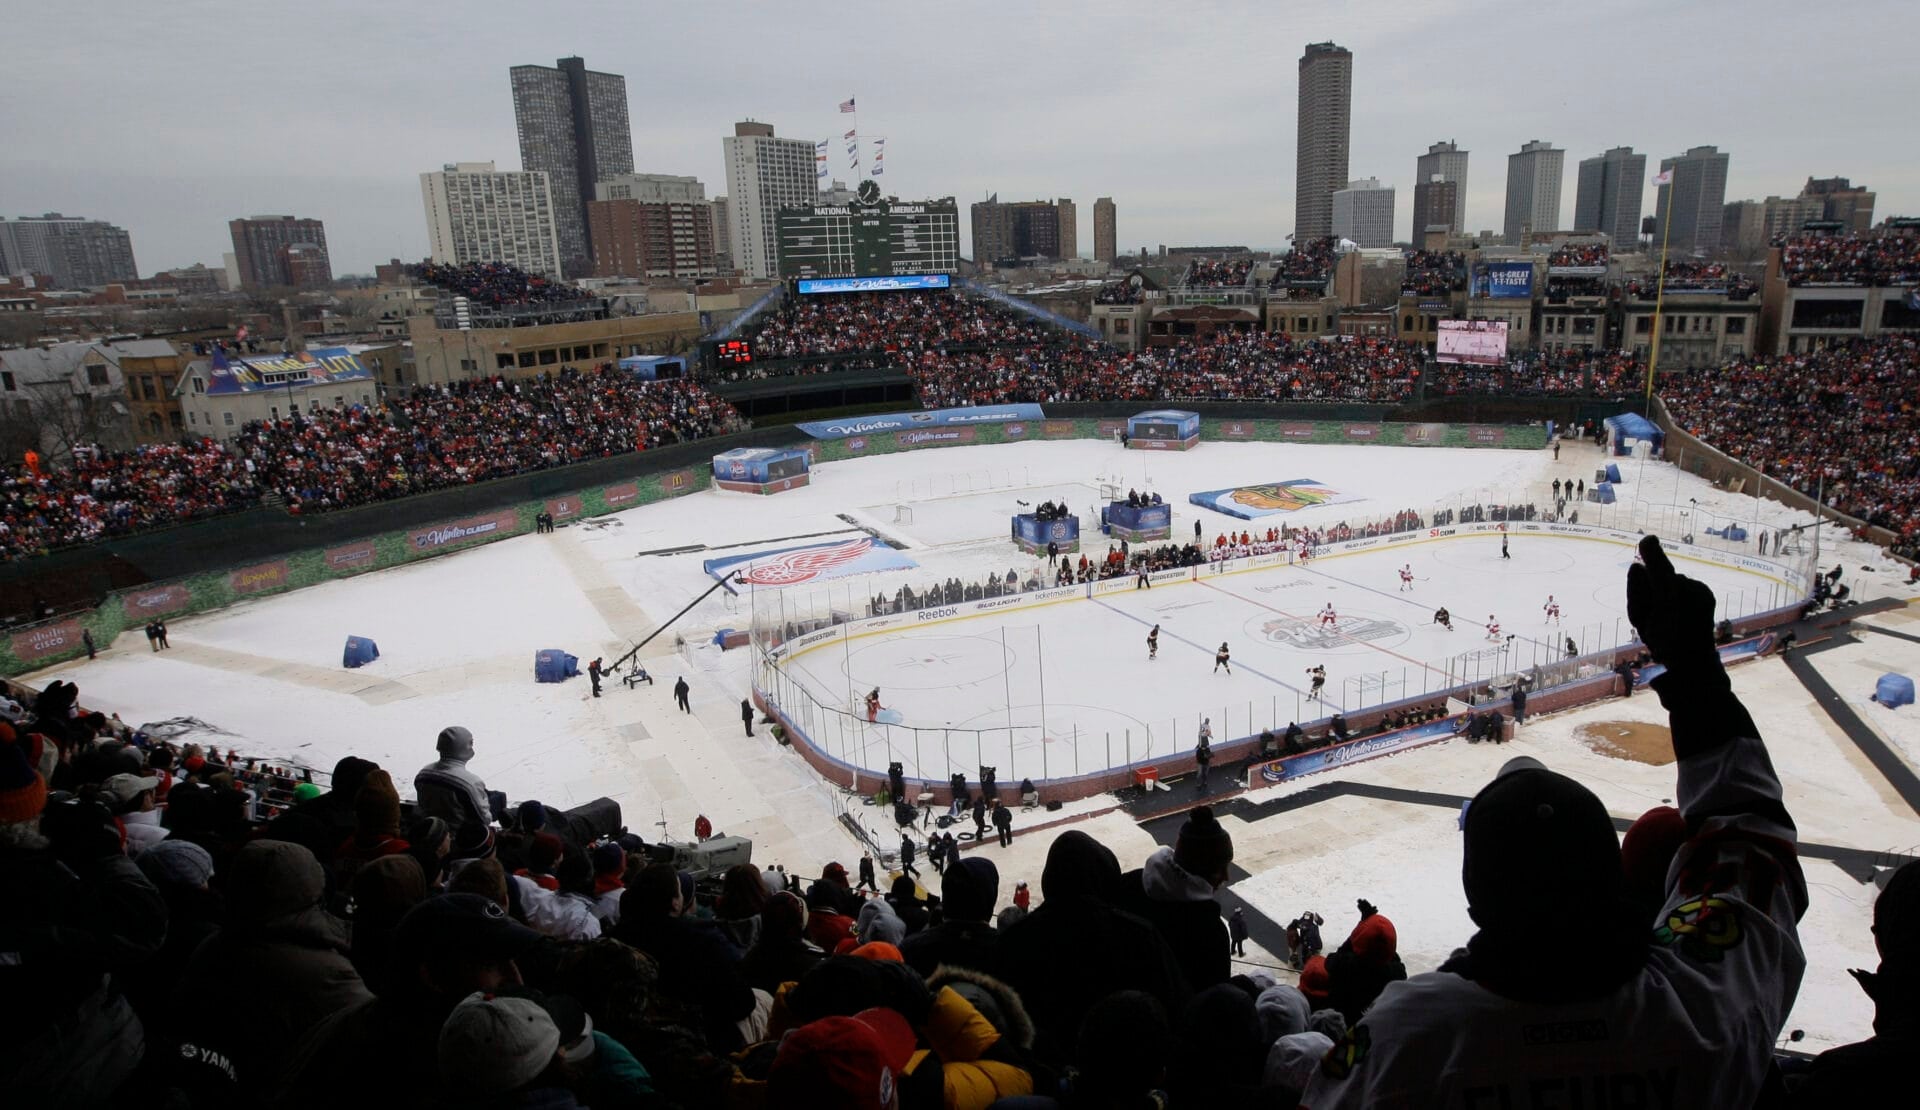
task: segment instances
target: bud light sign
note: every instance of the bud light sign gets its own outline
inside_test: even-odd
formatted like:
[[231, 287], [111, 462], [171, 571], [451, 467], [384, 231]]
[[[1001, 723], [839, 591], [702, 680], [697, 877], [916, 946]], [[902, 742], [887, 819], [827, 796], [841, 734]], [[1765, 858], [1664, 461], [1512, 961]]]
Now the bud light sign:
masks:
[[1477, 298], [1500, 299], [1530, 299], [1532, 295], [1533, 265], [1529, 262], [1488, 262], [1474, 266], [1471, 295]]

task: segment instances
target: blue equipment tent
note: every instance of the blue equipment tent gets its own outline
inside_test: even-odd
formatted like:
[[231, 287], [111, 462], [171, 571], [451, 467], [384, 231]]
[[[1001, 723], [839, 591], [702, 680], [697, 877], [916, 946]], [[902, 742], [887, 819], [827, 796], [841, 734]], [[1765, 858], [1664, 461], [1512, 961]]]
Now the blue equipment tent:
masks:
[[378, 658], [380, 653], [376, 643], [370, 639], [350, 635], [346, 640], [343, 655], [343, 666], [350, 669], [357, 668]]
[[559, 683], [580, 673], [577, 657], [557, 649], [549, 649], [536, 652], [535, 667], [535, 682], [546, 683]]
[[1605, 467], [1606, 481], [1610, 483], [1619, 483], [1623, 481], [1618, 464], [1610, 463]]
[[1877, 682], [1874, 700], [1885, 706], [1893, 707], [1915, 703], [1915, 685], [1910, 677], [1895, 673], [1889, 673], [1882, 676]]
[[1615, 503], [1616, 497], [1611, 484], [1602, 483], [1592, 487], [1590, 499], [1601, 504], [1608, 504]]
[[1626, 455], [1631, 453], [1628, 441], [1648, 440], [1653, 455], [1660, 456], [1664, 445], [1664, 433], [1655, 425], [1641, 414], [1628, 413], [1608, 418], [1603, 422], [1609, 433], [1612, 455]]

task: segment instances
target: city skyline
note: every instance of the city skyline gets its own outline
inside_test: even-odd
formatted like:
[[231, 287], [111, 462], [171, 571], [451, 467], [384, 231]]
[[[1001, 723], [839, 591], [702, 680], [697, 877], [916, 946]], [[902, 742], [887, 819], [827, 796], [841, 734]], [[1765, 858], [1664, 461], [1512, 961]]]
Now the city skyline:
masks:
[[[748, 117], [798, 137], [838, 136], [846, 126], [835, 105], [857, 94], [862, 136], [888, 135], [886, 191], [906, 197], [955, 195], [963, 207], [986, 196], [1111, 196], [1128, 211], [1118, 250], [1224, 241], [1278, 248], [1294, 226], [1295, 136], [1296, 59], [1309, 42], [1334, 41], [1355, 55], [1349, 177], [1373, 176], [1411, 196], [1413, 160], [1441, 135], [1489, 161], [1470, 177], [1464, 231], [1502, 228], [1505, 181], [1496, 161], [1534, 137], [1553, 143], [1574, 164], [1626, 145], [1657, 163], [1707, 144], [1731, 155], [1727, 200], [1795, 194], [1807, 177], [1847, 176], [1878, 193], [1877, 217], [1920, 213], [1920, 170], [1884, 139], [1920, 85], [1892, 37], [1797, 23], [1791, 51], [1777, 45], [1794, 8], [1777, 2], [1747, 5], [1740, 22], [1635, 1], [1568, 13], [1510, 4], [1381, 2], [1360, 16], [1223, 3], [1193, 14], [1125, 3], [1026, 12], [1035, 32], [1079, 41], [1050, 65], [970, 82], [1001, 48], [990, 15], [940, 27], [941, 52], [898, 67], [845, 67], [845, 75], [794, 82], [774, 58], [842, 50], [846, 37], [824, 21], [770, 8], [764, 18], [722, 20], [696, 9], [638, 13], [628, 6], [585, 5], [541, 26], [477, 15], [451, 32], [427, 13], [348, 1], [340, 15], [351, 26], [360, 7], [392, 32], [342, 55], [325, 90], [285, 79], [264, 55], [227, 58], [213, 91], [170, 80], [165, 61], [193, 49], [191, 9], [108, 4], [100, 33], [81, 46], [51, 8], [23, 11], [9, 21], [36, 49], [17, 59], [15, 91], [0, 118], [0, 216], [62, 211], [127, 228], [144, 273], [221, 259], [228, 220], [254, 212], [299, 212], [325, 221], [335, 273], [369, 273], [379, 260], [427, 255], [417, 174], [451, 154], [519, 168], [507, 69], [579, 53], [591, 67], [629, 77], [635, 171], [725, 180], [717, 138]], [[1537, 43], [1568, 41], [1601, 18], [1663, 26], [1628, 63], [1591, 58], [1592, 73], [1614, 72], [1605, 97]], [[296, 9], [273, 3], [223, 15], [236, 37], [266, 41]], [[881, 53], [916, 50], [934, 16], [905, 13], [875, 40]], [[1090, 126], [1117, 102], [1128, 104], [1130, 134], [1152, 135], [1151, 156]], [[1632, 76], [1685, 71], [1698, 86], [1741, 90], [1732, 100], [1676, 96], [1671, 85]], [[423, 66], [412, 45], [428, 35], [449, 39], [459, 66]], [[650, 42], [708, 42], [729, 35], [725, 65], [712, 50], [647, 52]], [[1898, 17], [1893, 4], [1874, 2], [1850, 28]], [[1396, 213], [1395, 239], [1410, 239], [1411, 204]], [[1804, 80], [1809, 57], [1830, 68], [1831, 81]], [[1842, 76], [1874, 72], [1873, 96]], [[1537, 94], [1489, 97], [1493, 83]], [[1232, 72], [1239, 78], [1194, 82], [1189, 74]], [[852, 177], [836, 145], [831, 175]], [[1654, 211], [1654, 189], [1646, 183], [1641, 211]]]

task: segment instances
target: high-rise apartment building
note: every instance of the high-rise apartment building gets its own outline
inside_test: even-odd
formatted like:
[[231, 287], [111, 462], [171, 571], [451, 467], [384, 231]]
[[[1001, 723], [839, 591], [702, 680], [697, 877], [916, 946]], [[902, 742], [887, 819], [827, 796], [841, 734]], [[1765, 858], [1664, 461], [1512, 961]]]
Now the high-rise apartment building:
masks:
[[1332, 233], [1335, 237], [1350, 240], [1360, 247], [1392, 247], [1395, 206], [1395, 189], [1382, 186], [1376, 177], [1351, 181], [1332, 195]]
[[59, 288], [76, 289], [134, 280], [138, 277], [128, 232], [105, 221], [63, 216], [57, 212], [39, 216], [0, 220], [0, 275], [40, 274], [51, 278]]
[[524, 65], [511, 67], [510, 75], [522, 170], [548, 174], [565, 276], [583, 276], [591, 270], [591, 247], [587, 234], [586, 205], [593, 200], [596, 182], [634, 171], [625, 77], [586, 69], [581, 57], [560, 58], [554, 67]]
[[1459, 208], [1460, 184], [1436, 174], [1415, 185], [1413, 201], [1412, 237], [1417, 246], [1430, 228], [1442, 228], [1451, 234], [1462, 231], [1455, 221]]
[[1332, 235], [1332, 195], [1348, 181], [1352, 68], [1352, 52], [1329, 42], [1308, 45], [1299, 61], [1297, 120], [1297, 143], [1295, 235], [1296, 243]]
[[1068, 223], [1075, 218], [1075, 207], [1070, 200], [1014, 202], [999, 202], [996, 195], [971, 205], [971, 226], [973, 257], [979, 263], [1002, 263], [1025, 258], [1064, 259], [1072, 256], [1065, 253], [1078, 234]]
[[1523, 145], [1520, 151], [1509, 156], [1503, 237], [1507, 243], [1521, 243], [1527, 234], [1559, 230], [1561, 191], [1564, 168], [1564, 152], [1543, 141], [1533, 140]]
[[1093, 212], [1094, 257], [1096, 261], [1111, 263], [1117, 260], [1116, 207], [1110, 196], [1096, 199]]
[[436, 262], [457, 265], [484, 262], [505, 262], [526, 271], [558, 277], [563, 273], [554, 200], [548, 175], [537, 171], [497, 171], [493, 162], [447, 164], [441, 171], [420, 174], [432, 258]]
[[[229, 221], [229, 229], [242, 288], [264, 288], [280, 286], [316, 287], [331, 284], [331, 272], [324, 227], [321, 220], [290, 215], [257, 215]], [[289, 248], [309, 248], [296, 253], [299, 267], [291, 266]]]
[[1646, 179], [1646, 158], [1629, 147], [1617, 147], [1578, 163], [1574, 230], [1599, 231], [1608, 235], [1613, 253], [1629, 252], [1638, 246], [1643, 192]]
[[700, 278], [715, 276], [713, 213], [702, 184], [691, 176], [632, 174], [601, 181], [596, 187], [596, 200], [589, 205], [589, 232], [594, 248], [595, 277]]
[[1064, 260], [1078, 258], [1077, 237], [1077, 208], [1071, 200], [1065, 197], [1056, 199], [1058, 234], [1058, 257]]
[[[1729, 156], [1713, 146], [1701, 146], [1690, 149], [1680, 156], [1663, 158], [1660, 165], [1661, 174], [1672, 173], [1671, 183], [1657, 187], [1654, 238], [1655, 248], [1684, 253], [1720, 247]], [[1672, 221], [1670, 231], [1667, 224], [1669, 217]]]
[[1465, 232], [1464, 205], [1467, 187], [1469, 152], [1458, 149], [1456, 141], [1450, 141], [1432, 143], [1427, 152], [1416, 159], [1416, 195], [1415, 199], [1416, 221], [1413, 229], [1416, 239], [1424, 229], [1418, 218], [1421, 211], [1421, 202], [1417, 192], [1421, 185], [1431, 185], [1436, 181], [1452, 184], [1453, 207], [1445, 219], [1430, 219], [1428, 225], [1446, 223], [1453, 232]]
[[1821, 200], [1823, 208], [1822, 218], [1843, 223], [1850, 231], [1861, 233], [1871, 230], [1876, 194], [1864, 186], [1854, 187], [1848, 178], [1840, 177], [1817, 179], [1810, 177], [1801, 193], [1801, 197], [1816, 197]]
[[781, 207], [815, 205], [818, 195], [815, 168], [815, 143], [805, 140], [776, 138], [772, 125], [750, 121], [737, 122], [734, 135], [723, 137], [723, 153], [727, 175], [732, 265], [752, 279], [773, 279], [779, 275], [776, 218]]

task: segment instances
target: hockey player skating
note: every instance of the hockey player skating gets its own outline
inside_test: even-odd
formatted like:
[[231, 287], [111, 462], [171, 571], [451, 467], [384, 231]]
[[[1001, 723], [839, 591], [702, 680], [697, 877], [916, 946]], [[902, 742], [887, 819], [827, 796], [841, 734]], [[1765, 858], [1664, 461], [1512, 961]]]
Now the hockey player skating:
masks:
[[1218, 673], [1220, 669], [1224, 667], [1229, 675], [1231, 674], [1229, 645], [1224, 641], [1217, 650], [1214, 671], [1213, 673]]
[[1543, 607], [1546, 619], [1549, 623], [1559, 624], [1561, 619], [1561, 608], [1553, 596], [1549, 595]]
[[1400, 586], [1401, 591], [1411, 591], [1413, 588], [1414, 577], [1411, 571], [1410, 564], [1404, 566], [1399, 570]]
[[1449, 610], [1443, 606], [1435, 611], [1432, 623], [1439, 624], [1449, 631], [1454, 631], [1453, 627], [1451, 623]]
[[1311, 688], [1307, 695], [1307, 700], [1320, 700], [1326, 680], [1326, 673], [1324, 665], [1317, 665], [1306, 669], [1306, 673], [1311, 677]]
[[1146, 640], [1150, 661], [1157, 658], [1157, 654], [1159, 631], [1159, 627], [1156, 623], [1152, 628], [1149, 633]]
[[1487, 639], [1498, 641], [1501, 637], [1501, 631], [1499, 623], [1497, 619], [1494, 615], [1490, 614], [1487, 621]]
[[877, 722], [877, 715], [882, 708], [879, 689], [875, 687], [865, 698], [865, 706], [868, 722], [873, 723]]
[[1330, 601], [1319, 613], [1319, 622], [1322, 629], [1331, 627], [1337, 631], [1338, 627], [1338, 614]]

